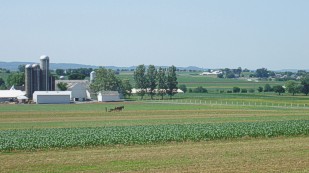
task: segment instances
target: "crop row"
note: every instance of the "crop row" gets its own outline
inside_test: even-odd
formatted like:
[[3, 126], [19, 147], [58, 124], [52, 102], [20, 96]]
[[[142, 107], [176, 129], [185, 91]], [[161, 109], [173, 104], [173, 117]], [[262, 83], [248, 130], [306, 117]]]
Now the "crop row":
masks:
[[219, 124], [175, 124], [163, 125], [141, 126], [122, 126], [106, 127], [86, 128], [36, 129], [12, 130], [8, 130], [0, 131], [0, 151], [25, 150], [30, 150], [50, 148], [84, 147], [88, 146], [109, 145], [115, 145], [119, 144], [123, 145], [163, 143], [173, 141], [179, 142], [184, 141], [200, 141], [207, 140], [226, 139], [246, 137], [267, 137], [286, 136], [309, 135], [309, 120], [301, 120], [297, 121], [285, 121], [263, 122], [229, 123]]

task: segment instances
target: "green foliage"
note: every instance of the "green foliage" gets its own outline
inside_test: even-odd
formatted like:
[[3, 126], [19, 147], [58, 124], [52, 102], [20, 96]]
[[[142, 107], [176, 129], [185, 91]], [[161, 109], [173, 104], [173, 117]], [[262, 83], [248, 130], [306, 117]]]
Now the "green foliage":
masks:
[[136, 70], [134, 72], [135, 87], [138, 89], [140, 89], [142, 90], [138, 93], [141, 97], [142, 100], [144, 95], [145, 95], [147, 87], [147, 79], [145, 74], [146, 70], [145, 66], [143, 64], [138, 66], [137, 66]]
[[265, 68], [259, 68], [261, 69], [257, 69], [255, 73], [255, 76], [259, 78], [268, 78], [269, 76], [269, 71]]
[[61, 76], [65, 75], [65, 70], [63, 69], [56, 69], [56, 71], [55, 71], [57, 75]]
[[291, 95], [296, 95], [294, 94], [300, 92], [299, 88], [300, 90], [300, 88], [297, 82], [290, 80], [291, 81], [287, 81], [285, 84], [285, 85], [287, 92], [293, 94]]
[[176, 71], [176, 67], [174, 66], [172, 66], [168, 68], [167, 79], [167, 93], [171, 98], [176, 92], [174, 91], [178, 89], [177, 86], [178, 85]]
[[274, 87], [273, 85], [273, 90], [274, 92], [279, 94], [280, 96], [282, 92], [283, 94], [285, 92], [285, 88], [284, 90], [283, 86], [279, 85], [275, 85]]
[[269, 85], [271, 84], [265, 84], [264, 88], [264, 92], [272, 92], [273, 90], [273, 88]]
[[147, 70], [146, 78], [147, 84], [146, 88], [149, 89], [149, 90], [148, 94], [152, 97], [150, 98], [153, 99], [153, 97], [156, 93], [155, 94], [154, 89], [156, 89], [157, 85], [157, 80], [156, 82], [157, 78], [156, 80], [157, 76], [157, 72], [156, 69], [154, 65], [149, 65], [149, 66]]
[[263, 87], [258, 87], [257, 91], [260, 93], [263, 92]]
[[0, 131], [0, 151], [28, 150], [77, 147], [122, 145], [166, 143], [166, 142], [201, 141], [227, 139], [247, 137], [267, 137], [290, 136], [309, 135], [309, 120], [300, 120], [298, 121], [286, 121], [264, 122], [252, 122], [213, 124], [176, 124], [162, 125], [140, 126], [121, 126], [107, 127], [85, 128], [65, 128], [43, 129], [6, 130], [4, 131]]
[[84, 80], [86, 76], [84, 74], [76, 73], [72, 73], [74, 74], [70, 74], [68, 77], [69, 80]]
[[25, 77], [24, 73], [11, 73], [8, 77], [7, 82], [8, 86], [13, 86], [13, 85], [17, 86], [21, 86], [25, 84]]
[[61, 91], [65, 91], [69, 88], [67, 88], [68, 83], [60, 82], [57, 84], [57, 86]]
[[123, 80], [122, 83], [122, 89], [123, 87], [122, 93], [124, 97], [130, 96], [129, 97], [132, 95], [132, 86], [129, 80]]
[[193, 89], [193, 92], [196, 93], [206, 93], [209, 91], [207, 89], [202, 87], [203, 86], [199, 86], [199, 87]]
[[238, 87], [233, 87], [233, 93], [239, 93], [241, 89]]
[[305, 75], [307, 76], [301, 78], [301, 85], [303, 85], [302, 92], [307, 96], [309, 92], [309, 75]]
[[249, 91], [246, 89], [241, 89], [241, 93], [247, 93]]
[[167, 84], [167, 78], [164, 70], [162, 70], [164, 69], [160, 67], [158, 70], [157, 75], [157, 83], [158, 91], [158, 95], [162, 97], [160, 98], [163, 99], [163, 97], [166, 93], [167, 86], [166, 82]]
[[90, 88], [93, 92], [97, 93], [103, 91], [120, 91], [123, 89], [122, 86], [121, 81], [115, 74], [111, 69], [100, 68], [96, 70], [96, 77], [94, 81], [90, 84]]

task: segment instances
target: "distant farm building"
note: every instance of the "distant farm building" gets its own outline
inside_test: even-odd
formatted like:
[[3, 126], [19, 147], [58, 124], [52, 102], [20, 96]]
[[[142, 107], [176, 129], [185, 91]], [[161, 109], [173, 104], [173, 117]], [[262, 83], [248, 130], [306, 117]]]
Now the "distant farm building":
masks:
[[0, 90], [0, 102], [9, 101], [14, 101], [12, 100], [17, 101], [17, 100], [21, 101], [24, 100], [28, 100], [28, 97], [25, 96], [26, 93], [20, 90]]
[[71, 91], [71, 97], [73, 101], [85, 101], [89, 99], [91, 99], [90, 94], [88, 90], [89, 90], [89, 81], [87, 80], [56, 80], [56, 87], [55, 85], [56, 91], [60, 91], [60, 90], [57, 86], [57, 84], [61, 82], [63, 83], [67, 83], [67, 91]]
[[209, 72], [204, 72], [199, 75], [215, 75], [222, 74], [222, 71], [216, 70], [217, 71], [212, 70]]
[[33, 101], [38, 104], [69, 104], [71, 101], [71, 91], [35, 91], [33, 94]]
[[97, 97], [99, 102], [112, 102], [121, 101], [121, 97], [119, 93], [120, 92], [114, 91], [102, 91], [104, 92], [100, 92]]

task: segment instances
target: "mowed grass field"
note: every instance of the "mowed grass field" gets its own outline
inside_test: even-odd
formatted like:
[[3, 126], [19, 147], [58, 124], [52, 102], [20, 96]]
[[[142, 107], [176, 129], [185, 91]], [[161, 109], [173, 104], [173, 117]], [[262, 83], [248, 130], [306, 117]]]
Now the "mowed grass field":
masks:
[[[36, 140], [32, 135], [33, 132], [38, 133], [40, 142], [50, 138], [49, 134], [53, 134], [59, 131], [71, 138], [80, 137], [76, 130], [90, 130], [89, 137], [97, 137], [93, 130], [105, 128], [110, 129], [109, 133], [113, 133], [121, 127], [126, 130], [137, 129], [144, 129], [146, 135], [158, 133], [157, 128], [163, 132], [171, 132], [167, 137], [174, 137], [178, 131], [183, 131], [177, 139], [154, 136], [143, 143], [120, 143], [104, 145], [95, 143], [83, 146], [75, 145], [62, 147], [58, 146], [44, 148], [1, 150], [0, 155], [0, 172], [309, 172], [309, 109], [296, 107], [217, 105], [207, 105], [171, 103], [156, 103], [147, 101], [147, 102], [98, 103], [88, 104], [54, 105], [0, 105], [0, 146], [8, 142], [23, 142], [30, 138]], [[229, 138], [221, 137], [221, 126], [232, 125], [232, 129], [239, 130], [238, 126], [248, 127], [254, 132], [255, 127], [263, 127], [257, 131], [264, 133], [253, 138], [250, 132], [246, 131], [238, 136]], [[197, 129], [192, 129], [197, 133], [193, 141], [185, 137], [190, 136], [191, 132], [186, 134], [186, 130], [195, 126], [201, 127], [202, 133]], [[203, 128], [208, 125], [212, 127], [209, 131], [214, 130], [214, 135], [203, 138]], [[106, 109], [125, 105], [125, 110], [121, 112], [106, 112]], [[300, 124], [303, 126], [295, 130], [300, 131], [290, 135], [289, 130]], [[133, 132], [121, 132], [120, 136], [129, 133], [138, 140]], [[83, 143], [83, 138], [71, 139]], [[291, 103], [292, 101], [286, 98], [285, 102]]]

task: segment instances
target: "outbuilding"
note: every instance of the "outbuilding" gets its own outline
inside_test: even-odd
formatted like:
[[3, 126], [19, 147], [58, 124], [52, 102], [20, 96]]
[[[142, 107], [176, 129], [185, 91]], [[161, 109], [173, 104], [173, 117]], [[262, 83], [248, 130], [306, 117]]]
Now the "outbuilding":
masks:
[[33, 101], [37, 104], [69, 104], [71, 101], [71, 91], [35, 91], [33, 94]]
[[97, 97], [98, 97], [98, 101], [101, 102], [114, 102], [121, 101], [119, 92], [117, 91], [102, 91], [104, 92], [100, 92]]

